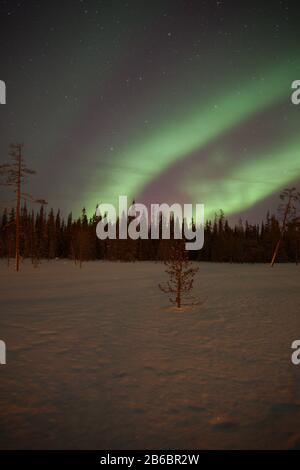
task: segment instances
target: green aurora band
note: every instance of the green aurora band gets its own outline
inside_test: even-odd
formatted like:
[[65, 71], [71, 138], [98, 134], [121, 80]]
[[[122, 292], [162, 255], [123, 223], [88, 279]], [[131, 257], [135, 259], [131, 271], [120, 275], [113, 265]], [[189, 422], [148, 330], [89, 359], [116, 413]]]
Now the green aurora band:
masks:
[[[290, 87], [295, 75], [296, 64], [291, 62], [269, 68], [267, 73], [261, 75], [262, 79], [250, 80], [242, 86], [231, 87], [233, 91], [217, 96], [203, 107], [203, 103], [195, 103], [192, 110], [181, 109], [178, 113], [179, 117], [159, 125], [157, 131], [136, 140], [124, 150], [113, 155], [111, 175], [108, 171], [106, 181], [101, 180], [100, 192], [87, 192], [84, 200], [88, 202], [89, 212], [93, 211], [99, 202], [117, 203], [118, 195], [126, 195], [130, 198], [138, 198], [144, 187], [156, 178], [160, 173], [165, 172], [175, 163], [201, 148], [258, 113], [290, 98]], [[222, 207], [227, 215], [231, 215], [252, 205], [265, 198], [300, 174], [295, 172], [295, 166], [300, 141], [274, 155], [259, 155], [254, 162], [234, 168], [230, 176], [221, 181], [216, 195], [215, 183], [199, 179], [195, 186], [201, 187], [200, 195], [196, 189], [191, 191], [192, 203], [203, 202], [206, 206], [206, 217], [210, 216]], [[274, 178], [269, 184], [256, 182], [258, 176], [267, 181], [274, 164], [275, 168]], [[248, 179], [246, 192], [243, 183], [238, 182], [238, 178]], [[97, 188], [97, 172], [95, 172], [95, 180], [93, 186]]]
[[295, 141], [269, 154], [256, 155], [254, 160], [245, 163], [234, 169], [228, 174], [226, 179], [218, 180], [211, 182], [191, 183], [190, 195], [192, 200], [197, 201], [202, 201], [205, 205], [205, 217], [210, 220], [219, 209], [226, 208], [226, 215], [238, 213], [253, 206], [253, 205], [271, 195], [300, 176], [300, 158], [299, 154], [300, 142], [300, 136]]

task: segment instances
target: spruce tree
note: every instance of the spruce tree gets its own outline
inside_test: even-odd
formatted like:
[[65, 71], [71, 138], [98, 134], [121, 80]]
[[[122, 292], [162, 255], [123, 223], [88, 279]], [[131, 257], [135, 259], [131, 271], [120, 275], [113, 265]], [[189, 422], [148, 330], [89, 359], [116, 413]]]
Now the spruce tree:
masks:
[[164, 262], [167, 268], [166, 272], [170, 278], [165, 285], [158, 284], [161, 291], [170, 295], [169, 299], [171, 303], [176, 304], [177, 308], [181, 308], [185, 300], [193, 287], [194, 277], [199, 268], [193, 268], [191, 262], [189, 261], [188, 254], [185, 249], [185, 244], [184, 240], [175, 240], [172, 245], [170, 252], [169, 258]]

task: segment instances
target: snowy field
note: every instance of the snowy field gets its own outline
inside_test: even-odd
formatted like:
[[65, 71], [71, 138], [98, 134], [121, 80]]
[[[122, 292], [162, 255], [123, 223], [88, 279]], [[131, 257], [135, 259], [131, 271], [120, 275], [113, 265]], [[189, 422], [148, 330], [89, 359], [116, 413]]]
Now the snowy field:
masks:
[[179, 312], [168, 309], [168, 298], [156, 286], [165, 279], [163, 265], [159, 263], [126, 263], [92, 262], [84, 264], [81, 270], [69, 261], [45, 262], [36, 270], [27, 261], [19, 274], [7, 269], [3, 261], [0, 266], [1, 311], [0, 316], [0, 338], [7, 344], [7, 364], [0, 366], [0, 448], [130, 449], [275, 448], [300, 448], [300, 368], [291, 364], [291, 343], [300, 337], [300, 268], [293, 265], [278, 265], [273, 269], [263, 265], [242, 265], [200, 264], [194, 291], [204, 304], [193, 309]]

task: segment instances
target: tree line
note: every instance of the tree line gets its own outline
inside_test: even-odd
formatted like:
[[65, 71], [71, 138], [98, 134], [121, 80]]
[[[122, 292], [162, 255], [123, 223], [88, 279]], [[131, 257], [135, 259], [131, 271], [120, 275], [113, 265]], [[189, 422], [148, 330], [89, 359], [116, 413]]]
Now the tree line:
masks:
[[[84, 208], [80, 217], [74, 219], [71, 213], [66, 220], [62, 217], [59, 210], [55, 213], [52, 209], [47, 212], [43, 203], [38, 210], [28, 209], [25, 203], [20, 210], [19, 224], [20, 228], [19, 239], [19, 249], [21, 259], [29, 258], [36, 265], [43, 259], [68, 258], [81, 265], [83, 261], [96, 260], [118, 260], [122, 261], [165, 260], [174, 244], [174, 240], [164, 240], [160, 238], [156, 240], [133, 240], [129, 239], [101, 240], [96, 237], [96, 226], [99, 219], [96, 215], [89, 218]], [[282, 223], [279, 218], [274, 215], [267, 214], [265, 220], [260, 224], [252, 225], [245, 221], [231, 226], [221, 210], [215, 217], [213, 221], [207, 221], [205, 225], [204, 246], [201, 251], [191, 251], [187, 254], [191, 260], [200, 261], [234, 263], [269, 263], [280, 239], [281, 243], [277, 254], [277, 262], [299, 262], [300, 250], [300, 223], [296, 220], [286, 222], [285, 228], [282, 233]], [[0, 258], [6, 258], [8, 262], [15, 257], [16, 249], [16, 210], [12, 209], [3, 209], [0, 221]]]
[[[175, 243], [174, 234], [178, 220], [170, 219], [170, 240], [162, 240], [162, 229], [158, 238], [154, 240], [150, 238], [151, 226], [148, 239], [113, 239], [100, 240], [96, 234], [96, 226], [102, 216], [88, 217], [84, 208], [79, 218], [73, 218], [71, 213], [65, 221], [58, 210], [55, 214], [53, 209], [46, 213], [46, 201], [23, 192], [23, 183], [28, 176], [34, 175], [35, 171], [26, 166], [23, 155], [24, 144], [10, 144], [10, 162], [0, 165], [0, 184], [10, 187], [15, 195], [15, 203], [13, 209], [3, 209], [0, 221], [0, 258], [7, 258], [8, 265], [13, 257], [18, 272], [22, 258], [30, 258], [35, 266], [43, 259], [66, 258], [72, 259], [81, 266], [84, 261], [103, 259], [108, 260], [133, 261], [144, 260], [165, 260], [172, 258]], [[275, 262], [299, 262], [300, 234], [300, 223], [299, 212], [300, 194], [294, 187], [283, 191], [280, 196], [281, 203], [278, 209], [278, 217], [269, 213], [261, 224], [251, 225], [246, 221], [230, 226], [222, 210], [211, 220], [206, 222], [204, 230], [204, 248], [199, 251], [191, 251], [184, 256], [177, 250], [183, 263], [187, 255], [190, 260], [216, 262], [239, 263], [271, 262], [272, 267]], [[27, 201], [41, 205], [39, 210], [27, 209]], [[128, 226], [132, 220], [130, 216], [127, 221]]]

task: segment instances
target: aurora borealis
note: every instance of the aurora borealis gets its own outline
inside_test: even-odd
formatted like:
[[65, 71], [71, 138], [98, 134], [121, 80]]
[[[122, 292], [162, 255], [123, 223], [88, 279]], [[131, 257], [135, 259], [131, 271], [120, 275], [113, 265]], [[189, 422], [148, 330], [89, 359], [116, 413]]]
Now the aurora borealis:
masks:
[[[259, 221], [268, 209], [275, 211], [279, 192], [287, 185], [297, 185], [300, 179], [300, 139], [299, 134], [300, 108], [291, 103], [291, 83], [300, 77], [300, 62], [296, 47], [298, 38], [297, 9], [290, 1], [280, 1], [264, 6], [261, 2], [201, 1], [186, 0], [150, 2], [96, 1], [83, 0], [63, 3], [58, 12], [38, 2], [1, 2], [1, 51], [3, 70], [1, 79], [5, 79], [7, 86], [7, 106], [1, 109], [1, 153], [5, 155], [10, 140], [24, 140], [28, 163], [38, 171], [33, 191], [46, 197], [51, 206], [77, 214], [84, 205], [91, 215], [99, 202], [115, 202], [120, 194], [141, 202], [182, 202], [205, 203], [207, 218], [221, 209], [230, 217], [249, 216]], [[25, 39], [21, 42], [16, 39], [15, 31]]]

